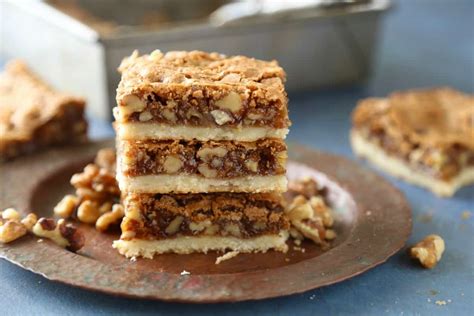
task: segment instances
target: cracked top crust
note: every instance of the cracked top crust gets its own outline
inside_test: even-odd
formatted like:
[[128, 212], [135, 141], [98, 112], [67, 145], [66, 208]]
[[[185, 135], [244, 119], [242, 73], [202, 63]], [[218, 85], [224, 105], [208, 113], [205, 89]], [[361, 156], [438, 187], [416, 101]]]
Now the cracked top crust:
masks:
[[124, 59], [118, 69], [122, 74], [122, 81], [119, 87], [119, 93], [128, 88], [153, 84], [172, 84], [191, 85], [195, 84], [232, 85], [248, 85], [258, 88], [274, 89], [275, 95], [282, 91], [285, 78], [285, 73], [276, 61], [264, 61], [242, 56], [227, 56], [216, 53], [208, 53], [200, 51], [171, 51], [165, 54], [155, 51], [148, 55], [139, 56], [136, 50], [131, 56]]
[[414, 90], [403, 92], [395, 92], [387, 98], [370, 98], [360, 101], [353, 114], [353, 122], [355, 127], [359, 129], [367, 128], [373, 131], [382, 130], [393, 137], [408, 138], [421, 145], [440, 147], [446, 147], [458, 144], [474, 150], [474, 96], [445, 87], [436, 89]]
[[199, 51], [183, 52], [172, 51], [165, 54], [155, 51], [148, 55], [139, 56], [137, 51], [123, 61], [119, 69], [123, 75], [117, 91], [117, 108], [113, 111], [118, 123], [154, 123], [171, 125], [204, 126], [208, 127], [265, 126], [275, 128], [287, 128], [290, 124], [287, 107], [288, 101], [284, 87], [285, 73], [276, 61], [268, 62], [242, 56], [227, 56], [216, 53], [207, 53]]

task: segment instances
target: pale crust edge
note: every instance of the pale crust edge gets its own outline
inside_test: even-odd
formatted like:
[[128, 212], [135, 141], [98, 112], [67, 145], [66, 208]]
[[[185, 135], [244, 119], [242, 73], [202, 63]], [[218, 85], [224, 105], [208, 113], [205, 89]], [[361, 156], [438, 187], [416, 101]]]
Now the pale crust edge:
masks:
[[448, 182], [436, 179], [418, 170], [399, 158], [392, 157], [386, 153], [383, 149], [367, 140], [356, 130], [352, 130], [350, 134], [350, 138], [353, 151], [357, 155], [363, 157], [382, 170], [394, 176], [402, 179], [408, 182], [428, 189], [437, 195], [443, 197], [451, 197], [460, 188], [474, 182], [474, 167], [464, 169], [459, 175]]
[[243, 253], [265, 252], [272, 249], [277, 251], [286, 252], [288, 248], [286, 241], [288, 237], [288, 232], [283, 230], [278, 234], [264, 235], [252, 238], [244, 239], [235, 237], [221, 236], [183, 236], [160, 240], [144, 240], [136, 239], [127, 241], [125, 240], [115, 240], [112, 246], [117, 249], [119, 253], [127, 257], [137, 257], [152, 258], [156, 254], [170, 253], [187, 254], [198, 252], [205, 253], [212, 251], [236, 251]]

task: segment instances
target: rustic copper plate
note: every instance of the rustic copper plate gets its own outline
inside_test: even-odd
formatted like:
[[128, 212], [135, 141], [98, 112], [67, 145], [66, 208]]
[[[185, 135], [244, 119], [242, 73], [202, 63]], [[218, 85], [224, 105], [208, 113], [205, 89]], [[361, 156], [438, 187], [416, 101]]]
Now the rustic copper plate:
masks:
[[[253, 300], [293, 294], [342, 281], [359, 274], [384, 262], [405, 244], [412, 227], [410, 209], [402, 194], [382, 178], [350, 161], [334, 155], [307, 149], [297, 145], [290, 145], [289, 179], [308, 175], [329, 188], [329, 199], [337, 215], [336, 229], [338, 236], [330, 250], [324, 252], [317, 246], [309, 242], [303, 243], [304, 253], [291, 248], [287, 254], [272, 252], [264, 254], [243, 254], [217, 265], [213, 264], [218, 254], [162, 255], [152, 260], [142, 259], [132, 262], [119, 255], [111, 246], [113, 240], [118, 237], [118, 232], [111, 234], [100, 234], [88, 225], [80, 225], [86, 235], [86, 246], [77, 254], [62, 249], [47, 241], [38, 244], [36, 237], [28, 236], [7, 245], [0, 245], [0, 257], [49, 279], [87, 289], [123, 296], [187, 302], [215, 302]], [[71, 148], [57, 149], [20, 159], [2, 166], [0, 208], [13, 206], [23, 211], [34, 211], [43, 216], [51, 216], [53, 207], [65, 193], [73, 191], [69, 184], [69, 177], [90, 161], [99, 148], [113, 145], [112, 140]], [[180, 275], [183, 270], [189, 271], [191, 275]]]

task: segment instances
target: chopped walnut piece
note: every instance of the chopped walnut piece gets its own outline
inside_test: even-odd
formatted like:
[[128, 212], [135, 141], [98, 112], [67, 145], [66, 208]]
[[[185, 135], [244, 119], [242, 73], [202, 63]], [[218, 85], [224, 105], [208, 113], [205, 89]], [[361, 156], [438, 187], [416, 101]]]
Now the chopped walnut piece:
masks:
[[99, 207], [99, 212], [100, 214], [104, 214], [111, 211], [113, 206], [112, 202], [106, 202]]
[[127, 95], [123, 97], [122, 102], [120, 109], [121, 113], [125, 115], [129, 115], [135, 112], [142, 112], [146, 106], [145, 102], [141, 100], [138, 96], [134, 95]]
[[310, 204], [303, 195], [298, 195], [293, 201], [290, 205], [287, 210], [287, 214], [293, 227], [299, 231], [303, 236], [312, 240], [318, 244], [324, 244], [324, 226], [321, 218], [315, 214]]
[[66, 223], [64, 219], [60, 219], [57, 223], [53, 219], [49, 218], [40, 218], [36, 224], [33, 227], [32, 231], [36, 236], [41, 237], [47, 238], [51, 240], [60, 246], [68, 249], [75, 252], [83, 247], [85, 241], [84, 236], [74, 225]]
[[310, 178], [306, 178], [302, 180], [291, 181], [289, 185], [289, 193], [293, 198], [287, 208], [286, 211], [287, 216], [290, 220], [292, 226], [290, 229], [290, 236], [299, 242], [305, 238], [308, 238], [324, 247], [328, 246], [327, 241], [332, 240], [336, 238], [336, 234], [334, 230], [330, 229], [334, 223], [334, 219], [331, 213], [331, 209], [327, 205], [322, 195], [325, 189], [319, 189], [316, 181]]
[[124, 217], [124, 209], [122, 205], [118, 204], [114, 204], [112, 208], [112, 211], [106, 213], [100, 216], [97, 220], [95, 225], [97, 230], [103, 232], [109, 229], [112, 225], [119, 224], [120, 220]]
[[100, 215], [100, 211], [98, 206], [96, 203], [89, 200], [84, 200], [79, 206], [77, 210], [77, 216], [80, 221], [84, 223], [91, 224], [95, 224]]
[[320, 195], [324, 190], [318, 188], [318, 185], [314, 179], [307, 177], [309, 178], [305, 178], [295, 181], [290, 181], [288, 185], [288, 192], [294, 195], [303, 195], [306, 199], [310, 199], [312, 197]]
[[83, 172], [75, 174], [71, 179], [71, 183], [76, 189], [76, 195], [82, 200], [90, 200], [102, 205], [105, 202], [119, 199], [120, 195], [120, 191], [115, 176], [115, 153], [110, 149], [103, 149], [97, 154], [96, 161], [97, 164], [90, 164], [85, 167]]
[[239, 94], [235, 92], [230, 92], [230, 93], [221, 99], [216, 101], [215, 104], [218, 108], [229, 110], [234, 113], [240, 111], [242, 108], [242, 102]]
[[59, 216], [63, 218], [67, 218], [71, 217], [76, 209], [77, 206], [79, 201], [79, 198], [73, 195], [67, 195], [63, 197], [63, 198], [54, 208], [54, 214]]
[[19, 220], [20, 218], [20, 213], [16, 210], [13, 208], [8, 208], [1, 212], [1, 217], [6, 220]]
[[13, 241], [27, 234], [27, 228], [21, 223], [14, 219], [10, 219], [5, 222], [6, 223], [0, 222], [0, 242], [3, 243], [8, 243]]
[[36, 214], [32, 213], [29, 213], [28, 215], [21, 220], [21, 222], [25, 227], [28, 231], [31, 231], [33, 227], [36, 223], [38, 219]]
[[410, 248], [410, 254], [412, 258], [418, 259], [422, 266], [429, 269], [435, 267], [437, 263], [441, 260], [442, 255], [445, 249], [445, 245], [444, 241], [440, 236], [432, 234], [427, 236], [421, 241], [414, 246]]
[[180, 226], [184, 219], [184, 217], [182, 216], [177, 216], [172, 220], [165, 230], [166, 234], [171, 235], [176, 234], [178, 231]]
[[215, 121], [218, 125], [223, 125], [229, 122], [233, 121], [233, 119], [228, 113], [221, 110], [214, 110], [210, 112]]
[[115, 149], [111, 148], [104, 148], [99, 150], [96, 156], [94, 163], [101, 168], [105, 168], [111, 172], [115, 173], [116, 165], [116, 156]]

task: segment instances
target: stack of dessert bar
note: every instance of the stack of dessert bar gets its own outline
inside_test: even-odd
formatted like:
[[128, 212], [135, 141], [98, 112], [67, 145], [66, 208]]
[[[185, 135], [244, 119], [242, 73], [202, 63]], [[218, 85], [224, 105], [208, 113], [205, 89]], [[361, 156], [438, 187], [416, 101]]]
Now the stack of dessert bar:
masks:
[[136, 256], [151, 257], [155, 254], [168, 252], [183, 253], [216, 251], [264, 252], [270, 249], [285, 251], [289, 225], [284, 213], [284, 202], [282, 194], [287, 188], [285, 169], [287, 150], [284, 140], [288, 131], [289, 124], [286, 93], [284, 89], [285, 72], [275, 61], [267, 62], [241, 56], [227, 57], [220, 54], [195, 51], [162, 53], [154, 50], [150, 55], [138, 56], [137, 52], [124, 60], [119, 68], [122, 78], [117, 91], [117, 106], [114, 111], [117, 136], [117, 176], [126, 213], [121, 226], [122, 236], [114, 245], [126, 257]]

